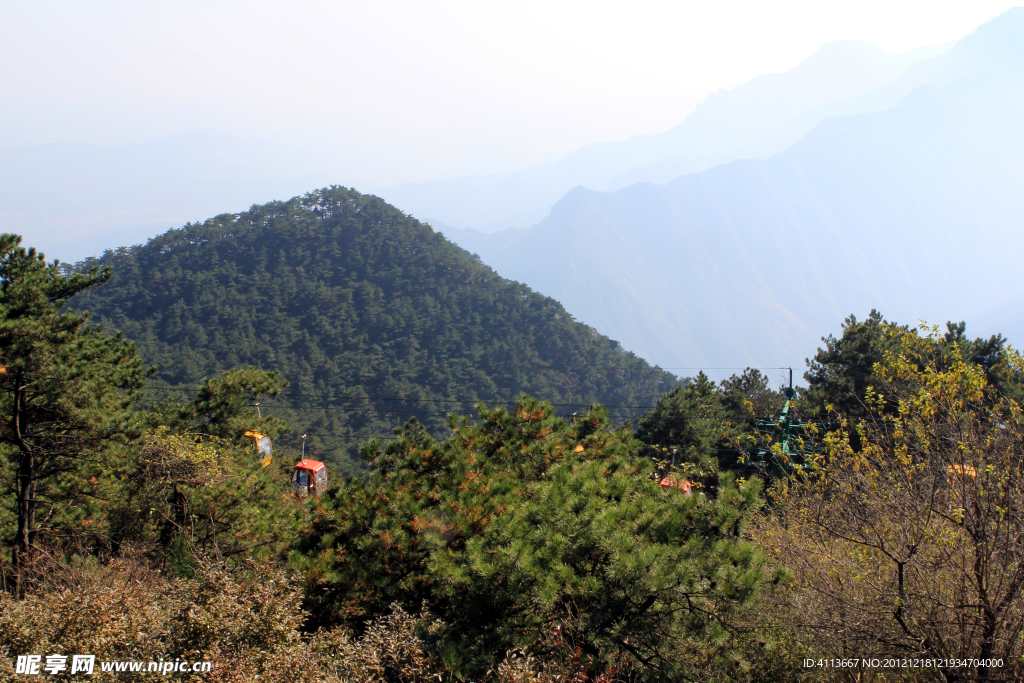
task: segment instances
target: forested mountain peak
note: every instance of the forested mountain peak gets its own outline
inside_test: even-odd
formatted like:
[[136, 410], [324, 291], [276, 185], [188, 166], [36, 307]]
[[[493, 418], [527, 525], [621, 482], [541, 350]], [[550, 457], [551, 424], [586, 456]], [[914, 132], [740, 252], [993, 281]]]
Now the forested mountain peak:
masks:
[[168, 387], [195, 387], [201, 379], [234, 367], [250, 365], [280, 372], [292, 385], [280, 399], [268, 399], [263, 406], [290, 420], [297, 433], [309, 432], [306, 449], [341, 462], [359, 440], [384, 434], [413, 415], [435, 430], [443, 429], [446, 412], [470, 413], [476, 401], [513, 401], [522, 391], [556, 403], [582, 404], [597, 400], [614, 405], [648, 405], [677, 382], [673, 376], [644, 362], [587, 326], [574, 321], [558, 302], [502, 277], [428, 226], [373, 196], [335, 186], [289, 200], [258, 205], [240, 214], [227, 214], [169, 231], [144, 245], [115, 249], [76, 267], [111, 266], [112, 281], [73, 300], [75, 309], [92, 311], [94, 320], [135, 340], [147, 361], [158, 366], [157, 379]]

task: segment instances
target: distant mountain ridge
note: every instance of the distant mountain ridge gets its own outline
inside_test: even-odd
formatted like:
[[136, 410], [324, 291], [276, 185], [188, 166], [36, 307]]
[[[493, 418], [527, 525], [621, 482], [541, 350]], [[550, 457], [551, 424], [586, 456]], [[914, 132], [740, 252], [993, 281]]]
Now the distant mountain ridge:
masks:
[[[434, 433], [445, 432], [447, 413], [473, 414], [476, 402], [514, 402], [522, 391], [559, 404], [584, 404], [599, 400], [613, 406], [650, 405], [678, 380], [628, 353], [590, 327], [573, 321], [558, 302], [504, 279], [428, 227], [375, 197], [335, 186], [284, 202], [273, 202], [172, 230], [140, 246], [112, 250], [77, 267], [111, 266], [112, 280], [73, 299], [74, 309], [92, 311], [93, 320], [136, 341], [145, 360], [158, 366], [157, 381], [167, 387], [194, 388], [201, 379], [235, 367], [252, 365], [280, 372], [291, 384], [287, 397], [263, 400], [262, 409], [289, 421], [298, 432], [283, 441], [297, 447], [299, 434], [307, 433], [306, 454], [326, 457], [341, 465], [349, 464], [357, 443], [373, 436], [386, 436], [414, 415]], [[634, 413], [629, 408], [614, 413], [618, 422]], [[575, 408], [564, 405], [558, 410], [569, 415]]]
[[[478, 176], [376, 189], [372, 192], [456, 237], [452, 227], [494, 229], [531, 226], [544, 217], [559, 198], [577, 184], [599, 190], [617, 189], [639, 181], [665, 182], [679, 175], [743, 157], [764, 158], [788, 145], [826, 116], [884, 109], [899, 99], [906, 88], [891, 91], [875, 86], [895, 86], [911, 68], [943, 48], [924, 49], [896, 57], [864, 41], [830, 42], [790, 72], [759, 77], [730, 91], [715, 92], [690, 118], [665, 133], [591, 145], [570, 154], [561, 161], [510, 175]], [[343, 180], [340, 175], [356, 180], [344, 154], [320, 145], [306, 148], [203, 130], [183, 132], [160, 140], [109, 146], [66, 143], [0, 148], [0, 230], [27, 235], [42, 251], [67, 261], [78, 260], [116, 244], [135, 243], [177, 225], [229, 208], [234, 210]], [[724, 132], [717, 126], [729, 122]]]
[[[789, 72], [760, 76], [729, 91], [714, 92], [680, 124], [660, 134], [633, 137], [625, 141], [594, 144], [571, 153], [557, 162], [507, 175], [482, 176], [406, 184], [377, 191], [382, 197], [426, 220], [450, 227], [490, 231], [511, 226], [528, 227], [543, 219], [555, 201], [576, 185], [602, 191], [619, 189], [637, 182], [666, 182], [682, 174], [701, 171], [717, 164], [745, 158], [767, 158], [791, 145], [816, 124], [831, 115], [873, 111], [891, 106], [908, 86], [897, 86], [867, 97], [886, 84], [894, 84], [912, 65], [941, 53], [945, 48], [928, 48], [897, 56], [865, 41], [838, 41], [827, 44]], [[917, 71], [919, 78], [927, 77], [927, 71]]]
[[932, 61], [916, 64], [910, 82], [926, 81], [885, 111], [826, 119], [788, 149], [765, 161], [735, 161], [661, 185], [638, 184], [607, 194], [578, 188], [559, 200], [545, 220], [532, 228], [488, 235], [466, 231], [456, 238], [499, 272], [559, 299], [576, 317], [620, 339], [625, 347], [665, 367], [798, 365], [815, 350], [819, 336], [836, 331], [845, 316], [878, 308], [890, 319], [908, 322], [976, 319], [983, 313], [1024, 295], [1019, 273], [1024, 247], [1024, 8], [1003, 14]]

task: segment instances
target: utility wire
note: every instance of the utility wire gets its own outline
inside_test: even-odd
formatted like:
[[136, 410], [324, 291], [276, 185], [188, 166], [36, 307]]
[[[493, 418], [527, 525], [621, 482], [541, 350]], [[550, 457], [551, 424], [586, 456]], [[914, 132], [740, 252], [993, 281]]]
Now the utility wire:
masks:
[[[433, 399], [363, 396], [328, 395], [316, 394], [303, 394], [289, 393], [276, 396], [267, 396], [267, 400], [272, 400], [276, 398], [317, 398], [331, 400], [351, 400], [374, 401], [436, 403], [459, 404], [477, 404], [481, 403], [497, 405], [516, 405], [518, 401], [508, 401], [477, 399]], [[656, 407], [647, 405], [631, 405], [618, 404], [603, 406], [609, 408], [649, 409]], [[147, 387], [151, 390], [185, 392], [195, 391], [196, 389], [171, 387]], [[551, 403], [550, 405], [557, 407], [588, 407], [593, 403]]]
[[[648, 420], [667, 420], [671, 421], [686, 420], [745, 420], [768, 419], [763, 417], [751, 416], [677, 416], [633, 415], [628, 417], [636, 417]], [[368, 412], [389, 415], [403, 414], [424, 415], [452, 415], [452, 411], [376, 408], [369, 407], [358, 411], [364, 413]], [[340, 406], [320, 406], [318, 410], [335, 410], [352, 411], [352, 409]], [[156, 404], [161, 404], [161, 401], [151, 400], [144, 400], [143, 403]], [[554, 416], [564, 419], [574, 417], [572, 414]], [[475, 417], [475, 415], [470, 413], [461, 414], [454, 413], [461, 416], [468, 415]], [[273, 405], [261, 404], [265, 408], [273, 408]], [[621, 419], [624, 415], [617, 415], [613, 416]]]
[[[275, 397], [268, 396], [265, 400], [270, 401], [281, 398], [316, 398], [328, 400], [351, 400], [401, 402], [439, 403], [456, 404], [471, 404], [488, 403], [496, 405], [516, 405], [517, 401], [489, 401], [473, 399], [462, 400], [452, 399], [429, 399], [385, 397], [346, 396], [311, 394], [280, 394]], [[658, 407], [654, 405], [601, 404], [606, 409], [626, 409], [649, 410]], [[589, 407], [594, 403], [549, 403], [554, 407]], [[192, 391], [188, 389], [157, 387], [149, 387], [154, 390], [184, 392]], [[387, 412], [422, 412], [422, 411], [395, 410], [387, 410]], [[341, 406], [325, 406], [325, 408], [341, 408]], [[384, 409], [372, 409], [380, 412]], [[448, 414], [438, 411], [439, 414]]]
[[[474, 404], [483, 403], [497, 405], [515, 405], [518, 401], [509, 401], [478, 399], [433, 399], [363, 396], [290, 393], [276, 396], [268, 399], [283, 397], [316, 398], [334, 400], [351, 400], [374, 401], [436, 403], [459, 404]], [[182, 392], [197, 391], [202, 387], [180, 387], [146, 387], [153, 390]], [[607, 408], [651, 409], [657, 406], [616, 404], [603, 406]], [[588, 407], [593, 403], [551, 403], [556, 407]], [[671, 369], [710, 370], [749, 369], [736, 367], [722, 367], [718, 368], [662, 368]], [[772, 368], [748, 368], [763, 370], [793, 369], [789, 367], [774, 367]]]
[[748, 369], [755, 370], [776, 370], [785, 369], [787, 370], [794, 369], [788, 366], [782, 367], [755, 367], [748, 366], [744, 367], [665, 367], [659, 368], [663, 370], [744, 370]]
[[[627, 417], [648, 420], [676, 421], [695, 420], [734, 420], [738, 421], [761, 420], [767, 420], [772, 418], [763, 416], [703, 416], [697, 415], [681, 416], [638, 415], [624, 416], [620, 414], [611, 417], [620, 418]], [[389, 415], [405, 414], [420, 415], [452, 415], [453, 411], [377, 408], [368, 407], [358, 411], [364, 413], [375, 413]], [[318, 410], [337, 410], [352, 411], [352, 409], [341, 406], [319, 406]], [[591, 404], [551, 404], [559, 407], [572, 406], [587, 406]], [[651, 409], [655, 406], [621, 406], [617, 408], [644, 408]], [[155, 404], [162, 404], [162, 401], [152, 400], [143, 400], [142, 403]], [[573, 417], [573, 414], [554, 416], [565, 419]], [[473, 413], [454, 413], [461, 416], [469, 415], [475, 417]], [[271, 405], [264, 405], [264, 407], [271, 408], [276, 407]], [[616, 408], [616, 406], [604, 406], [608, 408]], [[295, 410], [294, 406], [289, 408]]]

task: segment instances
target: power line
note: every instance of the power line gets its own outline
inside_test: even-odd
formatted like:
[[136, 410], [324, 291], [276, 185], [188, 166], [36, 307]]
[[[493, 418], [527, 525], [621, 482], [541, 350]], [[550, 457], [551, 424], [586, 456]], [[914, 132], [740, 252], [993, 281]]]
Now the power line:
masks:
[[[637, 417], [647, 420], [660, 420], [671, 421], [694, 420], [763, 420], [771, 418], [764, 416], [703, 416], [697, 415], [685, 416], [631, 415], [630, 417]], [[379, 408], [368, 407], [359, 411], [363, 413], [368, 412], [389, 415], [407, 414], [416, 415], [452, 415], [452, 411]], [[657, 406], [604, 406], [605, 408], [618, 409], [628, 409], [633, 408], [652, 409]], [[353, 410], [342, 406], [328, 406], [319, 406], [319, 410]], [[588, 406], [592, 404], [552, 404], [553, 406], [564, 407]], [[142, 403], [155, 404], [161, 404], [161, 401], [153, 400], [143, 400]], [[554, 416], [564, 419], [572, 418], [574, 414]], [[468, 415], [475, 417], [473, 413], [454, 413], [463, 416]], [[621, 414], [612, 416], [620, 418], [625, 417]], [[269, 408], [275, 407], [270, 405], [263, 406]], [[413, 401], [418, 399], [408, 399]]]
[[[395, 441], [399, 437], [391, 436], [371, 436], [361, 437], [350, 435], [318, 434], [310, 433], [306, 433], [306, 437], [330, 438], [353, 439], [358, 439], [355, 441], [351, 441], [343, 445], [353, 445], [364, 444], [369, 441], [373, 440], [386, 441]], [[302, 439], [298, 432], [293, 432], [287, 435], [281, 435], [278, 439], [290, 439], [288, 438]]]
[[[476, 417], [473, 413], [454, 413], [450, 411], [403, 409], [380, 408], [366, 407], [359, 412], [364, 413], [368, 412], [389, 415], [405, 414], [420, 415], [446, 415], [456, 414], [461, 416], [468, 415]], [[689, 420], [706, 419], [729, 420], [741, 420], [762, 419], [755, 416], [665, 416], [641, 415], [642, 419], [655, 420]], [[342, 410], [349, 411], [353, 409], [340, 406], [319, 406], [319, 410]], [[144, 400], [143, 403], [156, 404], [163, 403], [155, 400]], [[554, 416], [565, 419], [573, 417], [574, 414]], [[275, 406], [263, 404], [263, 408], [272, 408]], [[614, 417], [623, 417], [621, 414]], [[634, 415], [630, 417], [638, 417]]]
[[[518, 401], [504, 401], [496, 399], [436, 399], [366, 396], [289, 393], [273, 397], [268, 395], [267, 399], [282, 398], [316, 398], [330, 400], [361, 401], [404, 402], [456, 404], [477, 404], [482, 403], [494, 405], [516, 405]], [[753, 368], [748, 367], [724, 367], [702, 368], [696, 367], [688, 368], [678, 367], [661, 369], [692, 370], [738, 370], [748, 369], [767, 370], [794, 369], [790, 367], [771, 367]], [[603, 407], [611, 409], [637, 409], [650, 410], [657, 406], [645, 405], [610, 404]], [[146, 387], [151, 390], [181, 392], [197, 391], [203, 387], [152, 387]], [[550, 403], [554, 407], [589, 407], [592, 403]]]
[[782, 367], [756, 367], [747, 366], [743, 367], [664, 367], [659, 369], [666, 370], [744, 370], [748, 369], [755, 370], [776, 370], [785, 369], [787, 370], [794, 369], [788, 366]]
[[[281, 398], [316, 398], [328, 400], [403, 402], [460, 404], [477, 404], [481, 403], [497, 405], [516, 405], [518, 401], [490, 401], [475, 399], [434, 399], [358, 396], [349, 396], [310, 394], [280, 394], [276, 396], [269, 396], [265, 399], [269, 401]], [[606, 409], [625, 409], [648, 410], [655, 409], [657, 405], [600, 404]], [[589, 407], [596, 402], [589, 403], [548, 403], [553, 407]], [[184, 392], [191, 391], [191, 389], [156, 387], [149, 387], [155, 390]], [[423, 411], [370, 409], [379, 412], [390, 412], [394, 413], [411, 412], [425, 412]], [[341, 406], [324, 406], [324, 408], [341, 408]], [[446, 412], [434, 411], [438, 414], [449, 414]]]
[[[317, 398], [331, 400], [352, 400], [398, 402], [440, 403], [453, 404], [477, 404], [482, 403], [496, 405], [516, 405], [518, 401], [508, 401], [477, 399], [433, 399], [388, 397], [303, 394], [289, 393], [276, 396], [266, 396], [267, 400], [272, 400], [278, 398]], [[603, 406], [607, 408], [650, 409], [656, 407], [649, 405], [634, 405], [617, 404]], [[152, 390], [184, 392], [194, 391], [197, 389], [172, 387], [147, 387]], [[588, 407], [594, 403], [549, 403], [555, 407]]]

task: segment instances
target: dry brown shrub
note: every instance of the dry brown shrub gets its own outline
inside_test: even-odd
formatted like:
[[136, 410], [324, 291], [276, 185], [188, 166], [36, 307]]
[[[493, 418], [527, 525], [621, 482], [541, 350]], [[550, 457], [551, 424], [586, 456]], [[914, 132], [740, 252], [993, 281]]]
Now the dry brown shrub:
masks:
[[616, 665], [606, 667], [599, 673], [592, 671], [584, 659], [580, 658], [578, 650], [558, 653], [551, 659], [542, 659], [523, 650], [516, 650], [508, 653], [497, 669], [495, 683], [628, 683], [634, 680], [633, 669], [628, 660], [623, 659]]
[[[169, 579], [149, 567], [141, 556], [130, 553], [105, 564], [94, 558], [66, 558], [40, 553], [31, 591], [22, 601], [0, 592], [0, 680], [15, 680], [12, 662], [21, 654], [93, 654], [97, 661], [150, 661], [176, 659], [213, 662], [213, 670], [204, 674], [176, 674], [194, 681], [292, 683], [421, 683], [447, 681], [444, 665], [423, 636], [443, 630], [442, 624], [426, 615], [412, 615], [394, 605], [392, 613], [373, 622], [359, 639], [340, 629], [302, 638], [302, 591], [281, 570], [250, 563], [231, 573], [222, 566], [200, 563], [194, 579]], [[157, 672], [101, 673], [98, 664], [92, 680], [167, 680]]]
[[[902, 334], [900, 352], [887, 355], [885, 363], [876, 367], [878, 386], [867, 390], [868, 417], [824, 435], [824, 452], [814, 459], [813, 470], [779, 482], [770, 490], [775, 504], [755, 522], [752, 532], [768, 555], [794, 573], [794, 592], [774, 606], [780, 620], [788, 620], [810, 658], [950, 662], [953, 666], [819, 672], [821, 680], [853, 680], [863, 674], [878, 675], [878, 680], [949, 681], [1021, 681], [1024, 668], [1024, 406], [991, 385], [984, 370], [963, 359], [956, 346], [941, 366], [919, 367], [917, 358], [933, 356], [934, 338]], [[1010, 350], [1003, 359], [1016, 378], [1024, 372], [1024, 357]]]
[[361, 637], [355, 639], [343, 629], [319, 632], [303, 642], [263, 658], [254, 653], [239, 653], [223, 658], [217, 670], [205, 675], [204, 680], [232, 683], [248, 683], [256, 681], [271, 683], [292, 683], [299, 681], [314, 683], [415, 683], [442, 682], [450, 679], [440, 659], [421, 635], [442, 628], [442, 624], [426, 615], [410, 615], [395, 604], [391, 613], [373, 622]]
[[49, 577], [35, 582], [34, 590], [21, 602], [4, 593], [0, 593], [0, 657], [3, 668], [9, 669], [16, 656], [22, 654], [95, 654], [97, 659], [118, 660], [150, 659], [155, 643], [164, 643], [168, 636], [166, 615], [177, 607], [176, 587], [131, 558], [122, 558], [103, 566], [92, 558], [63, 563], [50, 556], [43, 556], [36, 564], [37, 571], [44, 571]]
[[[0, 675], [14, 674], [10, 667], [19, 654], [93, 654], [97, 661], [151, 661], [176, 659], [214, 662], [218, 675], [223, 672], [221, 663], [230, 660], [259, 662], [279, 657], [300, 644], [299, 628], [304, 617], [300, 608], [301, 592], [282, 572], [253, 564], [238, 576], [221, 567], [201, 565], [194, 580], [169, 580], [147, 566], [140, 557], [129, 554], [105, 564], [93, 558], [67, 560], [46, 554], [37, 559], [37, 576], [31, 592], [21, 601], [0, 593]], [[101, 674], [97, 669], [97, 680], [144, 680], [165, 678], [153, 673]]]
[[497, 679], [502, 683], [549, 683], [558, 680], [554, 665], [542, 662], [535, 657], [524, 651], [515, 651], [509, 653], [497, 669]]
[[181, 602], [177, 612], [169, 615], [169, 644], [175, 653], [216, 653], [222, 656], [231, 656], [243, 653], [260, 658], [282, 652], [299, 644], [300, 636], [299, 630], [304, 620], [301, 604], [302, 590], [280, 570], [252, 564], [244, 580], [222, 568], [201, 567], [196, 580], [180, 582]]
[[[341, 628], [302, 637], [301, 591], [282, 571], [252, 563], [233, 573], [220, 566], [200, 563], [195, 579], [169, 579], [149, 567], [140, 555], [129, 554], [104, 564], [92, 558], [66, 560], [49, 555], [38, 562], [33, 592], [20, 601], [0, 592], [0, 679], [16, 680], [11, 664], [18, 654], [94, 654], [97, 661], [150, 661], [175, 659], [213, 662], [213, 671], [201, 674], [173, 674], [185, 680], [224, 683], [438, 683], [455, 680], [431, 644], [446, 626], [426, 613], [412, 614], [393, 604], [391, 613], [372, 622], [359, 638]], [[625, 669], [593, 674], [572, 648], [564, 647], [544, 661], [523, 652], [511, 652], [489, 677], [495, 683], [618, 683], [630, 680]], [[158, 672], [102, 673], [98, 666], [90, 680], [168, 680]]]
[[424, 639], [425, 634], [438, 634], [443, 628], [443, 624], [426, 613], [412, 616], [395, 603], [390, 614], [373, 621], [360, 638], [354, 639], [342, 630], [318, 633], [309, 643], [310, 650], [316, 654], [325, 669], [339, 680], [354, 683], [423, 683], [446, 680], [445, 669], [437, 654]]
[[489, 672], [494, 683], [631, 683], [638, 680], [638, 672], [634, 661], [623, 654], [610, 658], [598, 658], [585, 654], [582, 647], [574, 641], [573, 635], [580, 632], [579, 624], [570, 622], [558, 624], [532, 645], [534, 650], [523, 648], [507, 652], [505, 657], [496, 670]]

